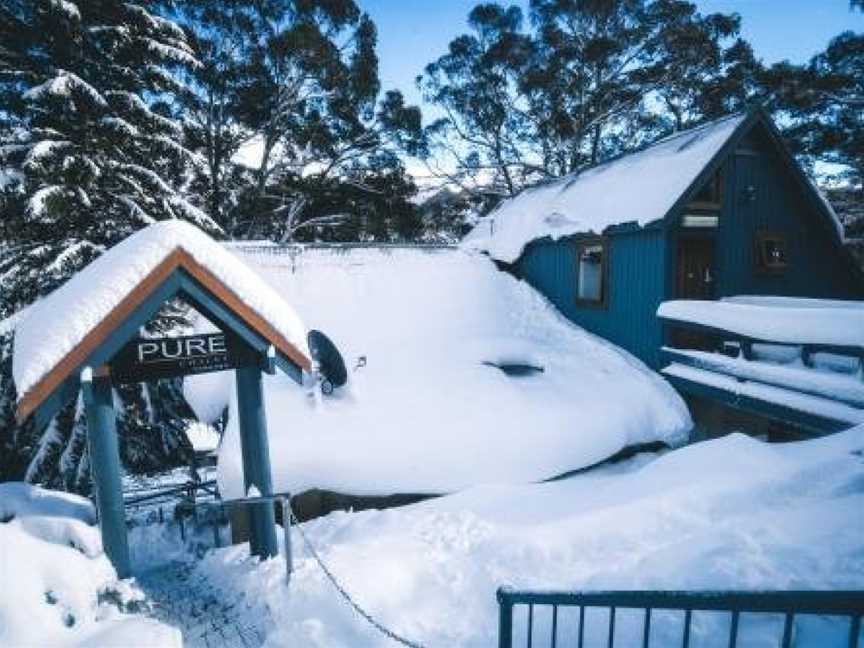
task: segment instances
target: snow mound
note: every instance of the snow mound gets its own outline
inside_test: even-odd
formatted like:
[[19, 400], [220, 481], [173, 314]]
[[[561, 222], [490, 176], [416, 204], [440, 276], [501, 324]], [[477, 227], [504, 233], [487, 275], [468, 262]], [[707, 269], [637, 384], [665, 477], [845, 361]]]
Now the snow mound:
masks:
[[689, 322], [725, 330], [745, 336], [767, 341], [796, 344], [828, 344], [864, 347], [864, 301], [851, 301], [745, 296], [719, 301], [677, 300], [664, 302], [658, 307], [658, 317]]
[[[818, 440], [772, 445], [738, 434], [689, 446], [660, 455], [645, 454], [560, 481], [542, 484], [486, 486], [399, 509], [333, 514], [302, 526], [306, 534], [345, 589], [385, 625], [423, 645], [475, 648], [495, 645], [497, 632], [496, 589], [503, 584], [522, 589], [585, 590], [620, 589], [698, 590], [703, 589], [862, 589], [864, 581], [864, 426]], [[264, 598], [280, 623], [268, 638], [267, 646], [300, 645], [311, 647], [388, 646], [386, 640], [352, 612], [321, 573], [294, 530], [295, 569], [289, 591], [281, 582], [282, 558], [259, 565], [243, 560], [248, 550], [237, 547], [213, 553], [200, 568], [222, 580], [225, 588], [243, 587], [247, 595]], [[848, 620], [798, 616], [795, 622], [795, 646], [821, 648], [848, 645]], [[783, 631], [782, 615], [742, 615], [739, 645], [755, 648], [776, 648]], [[729, 615], [694, 614], [693, 644], [723, 647], [728, 643]], [[651, 646], [681, 645], [682, 613], [655, 612], [652, 618]], [[641, 646], [642, 611], [617, 611], [615, 645]], [[607, 626], [602, 611], [588, 612], [586, 646], [605, 646]], [[559, 643], [575, 641], [576, 610], [559, 610]], [[534, 619], [536, 643], [550, 636], [551, 610], [536, 608]], [[526, 614], [522, 608], [515, 617], [515, 643], [524, 642]]]
[[13, 374], [20, 399], [69, 353], [101, 322], [163, 261], [178, 248], [188, 253], [304, 354], [307, 352], [305, 328], [293, 309], [238, 258], [198, 228], [184, 221], [173, 220], [156, 223], [130, 236], [106, 252], [52, 293], [29, 307], [26, 316], [17, 323], [14, 347]]
[[46, 490], [23, 483], [0, 483], [0, 571], [4, 587], [0, 588], [0, 646], [85, 646], [162, 647], [181, 646], [181, 638], [176, 630], [147, 618], [121, 613], [117, 606], [104, 603], [101, 599], [112, 598], [127, 606], [140, 600], [141, 594], [128, 584], [116, 582], [116, 573], [103, 551], [92, 505], [85, 498]]
[[463, 240], [463, 246], [488, 252], [492, 258], [510, 263], [518, 259], [527, 244], [534, 240], [549, 237], [553, 240], [578, 233], [601, 234], [607, 227], [633, 221], [641, 226], [663, 218], [745, 119], [746, 115], [740, 113], [666, 138], [645, 149], [555, 181], [525, 190], [513, 198], [505, 201], [487, 217], [482, 219]]
[[[283, 376], [265, 378], [265, 402], [275, 489], [294, 492], [317, 488], [360, 494], [451, 492], [485, 482], [534, 482], [599, 462], [629, 445], [660, 440], [676, 445], [685, 439], [691, 425], [684, 401], [658, 376], [624, 352], [572, 325], [526, 284], [496, 270], [488, 258], [459, 251], [355, 250], [344, 252], [310, 250], [291, 255], [247, 253], [246, 257], [285, 299], [300, 309], [309, 326], [326, 332], [343, 352], [350, 374], [349, 384], [332, 398], [312, 397]], [[232, 373], [186, 379], [186, 397], [199, 414], [220, 412], [226, 403], [237, 412]], [[241, 497], [244, 491], [237, 419], [232, 413], [219, 453], [219, 483], [225, 497]], [[539, 368], [524, 375], [509, 375], [499, 367], [508, 363]]]
[[0, 486], [0, 520], [5, 521], [15, 518], [34, 516], [70, 518], [93, 526], [97, 520], [95, 508], [88, 499], [72, 494], [50, 490], [22, 482], [2, 482]]

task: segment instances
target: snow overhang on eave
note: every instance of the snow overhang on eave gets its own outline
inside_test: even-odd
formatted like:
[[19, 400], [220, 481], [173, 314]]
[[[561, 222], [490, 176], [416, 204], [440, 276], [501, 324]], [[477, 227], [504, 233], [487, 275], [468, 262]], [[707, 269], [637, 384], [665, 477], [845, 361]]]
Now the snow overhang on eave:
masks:
[[16, 414], [17, 422], [22, 424], [35, 413], [37, 426], [46, 424], [77, 392], [80, 386], [80, 373], [86, 367], [102, 367], [128, 342], [136, 336], [140, 328], [155, 315], [165, 302], [180, 295], [205, 314], [230, 329], [264, 357], [271, 345], [275, 351], [275, 365], [298, 382], [302, 382], [302, 371], [311, 371], [311, 360], [263, 317], [250, 307], [217, 277], [181, 246], [177, 246], [124, 297], [78, 344], [47, 371], [19, 398]]

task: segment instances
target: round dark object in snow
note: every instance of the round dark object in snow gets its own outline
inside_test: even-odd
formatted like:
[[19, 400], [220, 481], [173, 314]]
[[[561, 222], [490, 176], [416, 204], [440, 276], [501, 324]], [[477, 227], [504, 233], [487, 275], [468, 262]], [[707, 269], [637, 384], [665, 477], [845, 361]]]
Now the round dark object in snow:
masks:
[[[348, 376], [344, 360], [333, 342], [323, 332], [312, 330], [308, 333], [307, 342], [313, 359], [318, 365], [319, 371], [323, 378], [322, 385], [322, 391], [326, 394], [332, 393], [333, 389], [343, 386], [347, 381]], [[326, 381], [330, 385], [325, 385]]]

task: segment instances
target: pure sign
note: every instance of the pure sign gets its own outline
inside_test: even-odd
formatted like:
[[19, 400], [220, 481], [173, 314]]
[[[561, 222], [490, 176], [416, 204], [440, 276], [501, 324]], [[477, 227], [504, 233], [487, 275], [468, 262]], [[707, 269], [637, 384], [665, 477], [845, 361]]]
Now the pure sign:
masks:
[[255, 364], [255, 357], [235, 338], [222, 333], [181, 337], [153, 339], [136, 339], [125, 346], [111, 362], [111, 377], [117, 382], [141, 382], [164, 378], [220, 371]]

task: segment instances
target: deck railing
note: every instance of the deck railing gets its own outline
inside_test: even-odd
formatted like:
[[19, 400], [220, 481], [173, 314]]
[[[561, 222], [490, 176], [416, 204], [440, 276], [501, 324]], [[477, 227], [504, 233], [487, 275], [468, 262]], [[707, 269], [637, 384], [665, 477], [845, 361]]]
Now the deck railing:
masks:
[[720, 328], [664, 316], [660, 316], [669, 331], [680, 330], [698, 334], [715, 342], [717, 351], [728, 351], [731, 347], [740, 352], [741, 357], [748, 360], [754, 359], [754, 345], [761, 345], [797, 349], [802, 362], [805, 366], [812, 367], [815, 354], [820, 353], [850, 357], [858, 361], [860, 367], [864, 372], [864, 347], [858, 346], [823, 343], [815, 343], [802, 339], [801, 341], [787, 340], [780, 341], [754, 337]]
[[[864, 420], [864, 347], [814, 342], [811, 338], [775, 340], [756, 338], [720, 328], [660, 315], [666, 327], [666, 338], [672, 345], [661, 348], [661, 358], [666, 366], [660, 371], [680, 392], [711, 401], [719, 402], [741, 411], [778, 421], [807, 435], [820, 435], [845, 429]], [[810, 380], [803, 372], [816, 368], [812, 376], [821, 378], [820, 363], [827, 363], [841, 368], [850, 380], [842, 389]], [[702, 380], [676, 368], [681, 366], [731, 379], [731, 386], [723, 386], [711, 380]], [[780, 364], [762, 361], [781, 350], [785, 358]], [[736, 385], [755, 385], [758, 393], [750, 393]], [[766, 391], [762, 386], [781, 390], [765, 397]], [[801, 400], [798, 395], [812, 399]]]
[[[583, 648], [585, 644], [585, 613], [587, 608], [604, 608], [609, 610], [609, 620], [606, 635], [608, 648], [614, 648], [616, 609], [643, 610], [643, 615], [640, 645], [644, 648], [650, 647], [652, 612], [656, 610], [678, 610], [684, 612], [682, 624], [682, 647], [690, 647], [693, 612], [729, 612], [730, 618], [727, 645], [731, 648], [738, 646], [740, 616], [745, 613], [778, 614], [784, 617], [782, 634], [779, 638], [781, 648], [788, 648], [792, 645], [794, 620], [797, 615], [824, 615], [848, 618], [848, 648], [858, 648], [861, 631], [861, 619], [864, 614], [864, 591], [608, 591], [586, 592], [530, 592], [500, 588], [497, 593], [499, 608], [499, 648], [510, 648], [514, 647], [514, 607], [527, 606], [527, 620], [526, 637], [517, 645], [534, 646], [571, 646]], [[535, 607], [551, 607], [551, 635], [542, 643], [535, 643]], [[575, 636], [560, 636], [559, 611], [561, 607], [578, 609], [578, 623]]]

